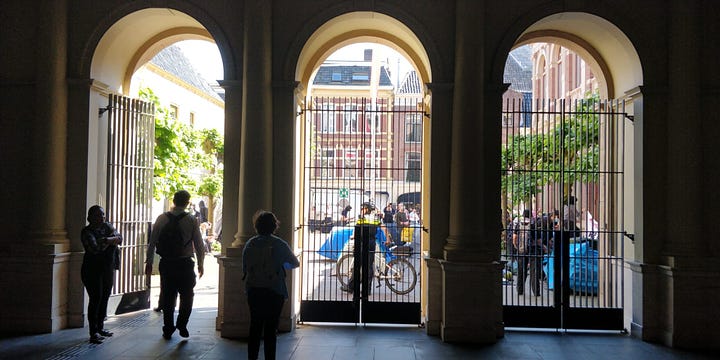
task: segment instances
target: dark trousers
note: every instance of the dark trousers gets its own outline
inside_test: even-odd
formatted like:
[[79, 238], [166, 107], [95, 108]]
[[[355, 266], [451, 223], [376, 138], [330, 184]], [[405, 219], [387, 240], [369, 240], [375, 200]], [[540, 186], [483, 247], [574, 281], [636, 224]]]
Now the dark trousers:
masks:
[[[375, 269], [374, 265], [376, 248], [376, 241], [373, 235], [368, 243], [367, 255], [368, 259], [368, 274], [363, 277], [368, 278], [368, 294], [366, 295], [371, 295], [372, 291], [373, 278], [375, 277]], [[354, 284], [356, 276], [354, 268], [348, 281], [348, 286], [350, 289], [354, 289]], [[355, 256], [354, 261], [360, 262], [360, 258], [356, 257]], [[355, 246], [359, 246], [356, 242]], [[361, 268], [361, 272], [365, 271]]]
[[247, 290], [248, 296], [248, 302], [250, 310], [250, 322], [248, 352], [248, 359], [258, 359], [261, 335], [264, 341], [264, 354], [266, 360], [275, 359], [276, 353], [277, 328], [280, 314], [285, 300], [283, 296], [267, 288], [250, 288]]
[[111, 266], [104, 264], [91, 264], [83, 263], [81, 270], [81, 278], [88, 294], [89, 299], [87, 313], [89, 328], [89, 332], [91, 336], [99, 331], [104, 329], [104, 320], [107, 314], [107, 309], [108, 301], [114, 282], [114, 271]]
[[537, 249], [532, 247], [530, 249], [530, 254], [518, 255], [518, 269], [517, 288], [518, 294], [524, 294], [525, 280], [529, 274], [530, 280], [530, 287], [534, 295], [539, 296], [541, 291], [542, 267], [543, 255], [542, 248]]
[[[163, 332], [167, 333], [171, 333], [177, 328], [186, 328], [189, 320], [192, 309], [194, 294], [193, 290], [196, 283], [196, 275], [194, 271], [194, 262], [191, 258], [171, 259], [161, 258], [159, 265], [159, 270], [161, 278], [161, 296], [164, 325]], [[174, 320], [174, 312], [178, 295], [178, 293], [180, 298], [179, 311], [176, 323]]]

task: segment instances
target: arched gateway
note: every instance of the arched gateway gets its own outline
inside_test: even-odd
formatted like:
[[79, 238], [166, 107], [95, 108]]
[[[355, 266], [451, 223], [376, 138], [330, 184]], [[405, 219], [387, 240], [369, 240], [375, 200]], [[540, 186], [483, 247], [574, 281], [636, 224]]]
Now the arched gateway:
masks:
[[[508, 52], [516, 45], [542, 38], [575, 45], [594, 59], [608, 86], [607, 97], [625, 100], [625, 113], [634, 120], [625, 124], [624, 196], [612, 197], [612, 204], [623, 204], [624, 212], [611, 211], [612, 222], [621, 219], [625, 227], [612, 229], [615, 235], [625, 232], [634, 239], [623, 243], [625, 288], [624, 327], [646, 340], [690, 348], [717, 347], [718, 329], [713, 322], [719, 310], [708, 300], [719, 296], [718, 289], [706, 285], [718, 282], [718, 246], [708, 232], [720, 212], [712, 206], [718, 182], [716, 161], [718, 116], [709, 97], [717, 93], [716, 46], [711, 37], [720, 12], [706, 1], [673, 1], [661, 6], [650, 0], [597, 2], [551, 0], [528, 8], [528, 1], [387, 1], [183, 1], [63, 1], [1, 2], [4, 18], [0, 40], [13, 50], [2, 57], [2, 119], [14, 119], [13, 126], [4, 127], [0, 162], [12, 171], [2, 172], [3, 202], [15, 205], [20, 218], [3, 218], [2, 284], [7, 288], [34, 288], [2, 299], [2, 332], [44, 332], [83, 325], [84, 294], [78, 280], [82, 246], [77, 238], [88, 206], [101, 200], [104, 170], [96, 167], [98, 146], [93, 142], [104, 91], [124, 93], [129, 73], [156, 47], [181, 37], [213, 38], [219, 46], [225, 67], [225, 152], [223, 234], [217, 327], [224, 338], [245, 337], [249, 319], [240, 271], [242, 246], [253, 233], [250, 217], [258, 209], [273, 209], [283, 223], [278, 234], [299, 247], [307, 195], [307, 181], [299, 176], [306, 160], [300, 149], [298, 113], [307, 108], [305, 89], [315, 69], [331, 51], [353, 41], [377, 41], [394, 47], [413, 62], [424, 86], [421, 195], [423, 226], [420, 313], [428, 334], [453, 342], [496, 342], [504, 333], [500, 211], [503, 68]], [[282, 315], [280, 329], [292, 331], [301, 307], [291, 300]], [[299, 289], [302, 281], [297, 272], [288, 280]]]

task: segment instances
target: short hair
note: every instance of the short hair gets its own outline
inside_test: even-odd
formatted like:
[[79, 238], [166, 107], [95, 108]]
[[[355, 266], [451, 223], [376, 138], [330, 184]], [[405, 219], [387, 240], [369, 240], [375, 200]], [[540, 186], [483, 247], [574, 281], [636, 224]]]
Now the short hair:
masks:
[[100, 206], [98, 205], [94, 205], [90, 207], [88, 211], [88, 218], [101, 212], [104, 209]]
[[279, 225], [279, 221], [276, 216], [272, 212], [260, 210], [253, 216], [253, 222], [257, 233], [261, 235], [268, 235], [273, 234]]
[[188, 205], [190, 200], [191, 195], [188, 191], [184, 190], [180, 190], [175, 193], [173, 199], [173, 203], [177, 206], [184, 207]]

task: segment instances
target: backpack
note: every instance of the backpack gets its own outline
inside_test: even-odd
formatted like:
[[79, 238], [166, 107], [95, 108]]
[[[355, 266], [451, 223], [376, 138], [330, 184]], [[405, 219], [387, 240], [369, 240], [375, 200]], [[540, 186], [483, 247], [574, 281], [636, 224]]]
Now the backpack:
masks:
[[166, 212], [165, 215], [169, 218], [169, 222], [161, 229], [156, 246], [156, 253], [165, 258], [176, 258], [181, 256], [187, 243], [182, 243], [182, 234], [180, 226], [180, 220], [189, 213], [183, 213], [176, 216], [170, 212]]
[[243, 259], [245, 263], [245, 273], [242, 279], [246, 280], [246, 287], [252, 287], [271, 288], [280, 276], [278, 269], [275, 265], [273, 259], [273, 248], [272, 244], [274, 239], [271, 237], [256, 237], [245, 249]]

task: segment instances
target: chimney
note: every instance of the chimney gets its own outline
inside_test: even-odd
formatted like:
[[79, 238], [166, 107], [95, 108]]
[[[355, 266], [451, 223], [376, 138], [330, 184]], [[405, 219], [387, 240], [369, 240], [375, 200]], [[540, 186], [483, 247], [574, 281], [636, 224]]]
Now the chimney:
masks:
[[364, 61], [368, 61], [366, 62], [372, 61], [372, 57], [373, 51], [372, 49], [365, 49], [364, 52]]

